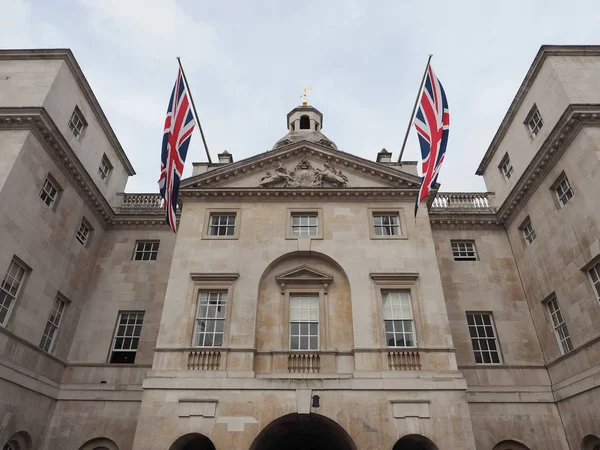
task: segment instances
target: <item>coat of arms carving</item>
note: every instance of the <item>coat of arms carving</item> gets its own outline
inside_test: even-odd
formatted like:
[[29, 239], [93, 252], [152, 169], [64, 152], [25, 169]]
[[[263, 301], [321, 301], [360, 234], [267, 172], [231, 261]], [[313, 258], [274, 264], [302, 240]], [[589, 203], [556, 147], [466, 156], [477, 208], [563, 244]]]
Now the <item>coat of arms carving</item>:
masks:
[[336, 170], [331, 164], [325, 163], [323, 169], [314, 168], [305, 157], [295, 166], [293, 170], [289, 171], [280, 163], [273, 172], [267, 171], [260, 181], [258, 186], [265, 187], [282, 187], [286, 188], [301, 187], [332, 187], [336, 188], [343, 187], [348, 187], [348, 179], [340, 170]]

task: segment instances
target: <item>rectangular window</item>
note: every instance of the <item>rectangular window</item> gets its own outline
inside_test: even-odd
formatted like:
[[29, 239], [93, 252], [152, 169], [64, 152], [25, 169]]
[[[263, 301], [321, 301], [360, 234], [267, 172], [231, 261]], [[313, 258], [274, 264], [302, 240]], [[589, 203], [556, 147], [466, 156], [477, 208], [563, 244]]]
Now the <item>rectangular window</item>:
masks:
[[588, 273], [593, 287], [594, 287], [597, 297], [597, 298], [600, 302], [600, 262], [599, 262], [589, 269]]
[[226, 309], [227, 303], [227, 291], [208, 292], [200, 291], [198, 297], [198, 301], [194, 331], [193, 345], [200, 347], [219, 347], [223, 345], [223, 341]]
[[392, 213], [373, 213], [373, 220], [374, 230], [375, 236], [396, 236], [400, 235], [400, 231], [399, 215]]
[[319, 350], [319, 294], [290, 294], [290, 350]]
[[100, 176], [102, 180], [107, 180], [107, 179], [109, 175], [112, 170], [112, 165], [106, 155], [103, 155], [98, 171]]
[[560, 180], [556, 185], [555, 190], [558, 200], [561, 206], [566, 205], [573, 196], [574, 194], [571, 186], [566, 176], [563, 176]]
[[144, 316], [144, 312], [120, 312], [118, 318], [110, 359], [110, 363], [115, 363], [130, 364], [134, 364], [140, 338]]
[[474, 242], [470, 241], [451, 241], [451, 245], [453, 256], [455, 261], [476, 261], [477, 259]]
[[224, 214], [221, 213], [217, 214], [210, 214], [210, 221], [208, 233], [209, 236], [234, 236], [235, 231], [236, 215], [234, 214]]
[[44, 203], [48, 206], [52, 208], [55, 204], [57, 200], [59, 191], [59, 187], [48, 178], [47, 177], [40, 192], [40, 197]]
[[27, 269], [21, 265], [14, 259], [13, 259], [10, 264], [0, 287], [0, 325], [5, 326], [14, 306], [18, 294], [23, 283], [25, 274]]
[[503, 158], [501, 163], [500, 166], [500, 170], [504, 177], [507, 182], [511, 177], [513, 173], [513, 167], [509, 157], [508, 152]]
[[291, 226], [292, 236], [318, 236], [318, 213], [292, 213], [291, 220]]
[[55, 344], [55, 340], [67, 302], [59, 296], [57, 296], [52, 307], [39, 345], [41, 349], [47, 352], [52, 352]]
[[81, 112], [77, 106], [75, 108], [69, 121], [68, 125], [73, 134], [77, 138], [79, 138], [87, 124]]
[[548, 310], [553, 324], [555, 335], [561, 351], [561, 355], [567, 353], [573, 350], [573, 348], [569, 333], [565, 323], [556, 297], [552, 297], [547, 303]]
[[535, 230], [533, 228], [531, 221], [528, 219], [524, 224], [522, 227], [522, 231], [526, 242], [528, 245], [532, 243], [535, 240], [536, 236]]
[[159, 242], [155, 241], [137, 241], [135, 247], [133, 259], [137, 261], [153, 261], [157, 259], [157, 255], [159, 247]]
[[90, 227], [84, 222], [86, 221], [82, 221], [76, 235], [77, 240], [84, 246], [86, 246], [90, 235]]
[[543, 121], [539, 111], [536, 105], [534, 105], [528, 116], [526, 122], [529, 128], [530, 132], [533, 137], [537, 136], [539, 132], [543, 126]]
[[467, 321], [476, 363], [479, 364], [501, 364], [501, 356], [491, 314], [487, 313], [467, 313]]
[[415, 336], [414, 323], [411, 304], [410, 290], [396, 290], [394, 291], [382, 291], [383, 314], [386, 343], [387, 347], [411, 347], [415, 346]]

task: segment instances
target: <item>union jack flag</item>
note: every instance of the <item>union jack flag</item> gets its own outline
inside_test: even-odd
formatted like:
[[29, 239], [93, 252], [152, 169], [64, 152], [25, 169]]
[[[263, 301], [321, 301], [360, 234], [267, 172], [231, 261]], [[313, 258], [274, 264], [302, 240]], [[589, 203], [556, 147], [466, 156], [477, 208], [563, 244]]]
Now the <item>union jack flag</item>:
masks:
[[164, 129], [161, 158], [161, 173], [158, 181], [166, 215], [166, 220], [172, 230], [176, 233], [176, 212], [178, 193], [181, 178], [183, 173], [185, 161], [192, 133], [196, 123], [190, 104], [190, 96], [180, 69], [179, 68], [177, 79], [170, 98]]
[[425, 199], [431, 188], [435, 185], [445, 154], [448, 140], [449, 128], [449, 115], [448, 104], [445, 92], [439, 80], [435, 75], [430, 64], [428, 65], [420, 104], [415, 117], [414, 123], [418, 136], [422, 157], [422, 181], [414, 212], [416, 216], [419, 203]]

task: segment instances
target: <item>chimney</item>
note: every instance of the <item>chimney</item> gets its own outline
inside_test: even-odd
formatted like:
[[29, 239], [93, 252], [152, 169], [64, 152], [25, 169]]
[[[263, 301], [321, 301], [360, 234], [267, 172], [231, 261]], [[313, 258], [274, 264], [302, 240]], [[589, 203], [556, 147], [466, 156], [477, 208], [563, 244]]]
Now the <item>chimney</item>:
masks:
[[376, 161], [379, 163], [391, 163], [391, 161], [392, 153], [387, 151], [384, 147], [377, 155], [377, 157]]
[[220, 164], [225, 164], [232, 163], [233, 161], [233, 156], [226, 150], [225, 149], [222, 153], [218, 154], [219, 165]]

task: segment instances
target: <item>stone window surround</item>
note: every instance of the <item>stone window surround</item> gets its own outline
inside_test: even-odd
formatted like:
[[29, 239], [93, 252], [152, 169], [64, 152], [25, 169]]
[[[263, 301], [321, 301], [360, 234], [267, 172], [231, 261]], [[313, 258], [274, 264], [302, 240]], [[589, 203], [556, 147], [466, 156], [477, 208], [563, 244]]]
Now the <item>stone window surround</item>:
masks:
[[509, 179], [513, 177], [514, 172], [514, 168], [510, 159], [508, 152], [506, 152], [504, 156], [502, 158], [498, 166], [498, 168], [500, 171], [505, 181], [509, 181]]
[[[454, 261], [470, 261], [472, 262], [479, 261], [479, 259], [474, 239], [451, 239], [450, 242], [451, 246], [451, 250]], [[473, 253], [473, 257], [467, 256], [461, 256], [460, 253], [469, 253], [472, 251], [465, 247], [465, 250], [461, 250], [459, 247], [457, 250], [459, 254], [455, 254], [454, 244], [470, 245]]]
[[[536, 233], [529, 215], [526, 216], [526, 217], [518, 227], [519, 232], [520, 231], [526, 246], [528, 246], [532, 245], [536, 238]], [[531, 227], [532, 232], [529, 234], [526, 233], [525, 228], [529, 225], [530, 229]], [[528, 238], [528, 236], [532, 236], [531, 242]]]
[[505, 359], [504, 354], [499, 336], [498, 329], [495, 323], [495, 320], [493, 312], [488, 310], [487, 311], [479, 310], [466, 310], [464, 316], [467, 327], [467, 334], [471, 348], [473, 357], [475, 360], [475, 354], [476, 350], [473, 346], [473, 339], [470, 334], [468, 319], [468, 315], [487, 315], [490, 317], [490, 321], [494, 335], [494, 340], [495, 338], [497, 348], [496, 350], [499, 360], [498, 364], [493, 362], [487, 363], [484, 362], [480, 363], [474, 362], [475, 366], [504, 366], [507, 364]]
[[[371, 240], [379, 240], [400, 239], [404, 240], [408, 239], [405, 215], [403, 207], [393, 208], [377, 207], [375, 208], [368, 208], [369, 235]], [[399, 221], [399, 235], [376, 235], [375, 233], [374, 216], [378, 213], [394, 214], [398, 215]]]
[[113, 171], [113, 166], [110, 160], [104, 152], [98, 170], [99, 175], [102, 181], [108, 184], [110, 178]]
[[2, 281], [3, 280], [13, 262], [19, 266], [25, 271], [17, 292], [8, 310], [4, 320], [4, 324], [0, 324], [0, 327], [10, 330], [13, 313], [17, 304], [20, 300], [23, 294], [24, 289], [27, 282], [28, 278], [32, 271], [32, 268], [16, 255], [13, 255], [8, 264], [4, 272], [0, 276]]
[[[419, 299], [419, 289], [416, 281], [419, 275], [418, 273], [371, 273], [370, 276], [373, 282], [374, 296], [376, 303], [375, 309], [380, 329], [379, 334], [379, 347], [385, 350], [422, 348], [423, 344], [422, 335], [420, 331], [424, 329]], [[410, 347], [388, 347], [387, 345], [383, 312], [383, 292], [394, 290], [404, 290], [410, 293], [411, 306], [413, 317], [414, 339], [415, 346]]]
[[[239, 239], [241, 224], [241, 208], [206, 208], [205, 213], [205, 217], [202, 234], [202, 239], [226, 240]], [[211, 220], [211, 215], [221, 215], [235, 215], [236, 219], [235, 220], [234, 235], [210, 235], [209, 231]]]
[[[111, 342], [107, 358], [107, 363], [111, 365], [135, 364], [135, 359], [139, 350], [139, 345], [144, 328], [143, 326], [144, 324], [143, 322], [146, 318], [146, 310], [126, 309], [122, 310], [118, 310], [114, 330], [111, 337]], [[142, 315], [142, 322], [141, 326], [140, 335], [136, 337], [138, 340], [138, 344], [134, 352], [130, 350], [131, 353], [135, 353], [134, 362], [128, 363], [112, 362], [113, 351], [124, 351], [121, 349], [115, 349], [116, 344], [117, 340], [117, 335], [121, 320], [123, 314], [131, 314]]]
[[[75, 239], [76, 237], [77, 242], [81, 244], [84, 248], [88, 248], [90, 244], [91, 240], [93, 236], [94, 229], [91, 225], [89, 221], [83, 216], [78, 227], [77, 226], [76, 235]], [[82, 225], [84, 225], [88, 230], [87, 236], [85, 242], [81, 242], [78, 237], [79, 231], [80, 230]]]
[[[557, 208], [564, 208], [570, 201], [575, 195], [575, 191], [571, 182], [566, 175], [564, 169], [557, 177], [556, 179], [549, 188], [553, 193], [552, 197]], [[559, 186], [565, 179], [571, 191], [572, 196], [568, 198], [564, 204], [559, 200], [559, 194], [557, 190]]]
[[[538, 107], [535, 102], [531, 108], [526, 117], [524, 121], [524, 124], [528, 130], [530, 139], [535, 139], [539, 134], [542, 128], [543, 128], [544, 122]], [[533, 128], [530, 123], [534, 120], [534, 115], [535, 117], [537, 112], [537, 117], [535, 121]]]
[[39, 193], [38, 197], [46, 204], [44, 200], [40, 198], [47, 180], [54, 188], [55, 188], [57, 192], [54, 201], [50, 207], [52, 211], [56, 211], [58, 205], [60, 201], [63, 191], [62, 187], [55, 178], [49, 171], [45, 178]]
[[[76, 104], [68, 122], [68, 126], [74, 138], [78, 140], [82, 139], [83, 135], [84, 135], [87, 128], [88, 124], [82, 112]], [[78, 130], [76, 135], [72, 128], [76, 128], [76, 124], [73, 121], [74, 116], [81, 124], [81, 130]]]
[[[199, 349], [225, 349], [229, 347], [230, 327], [232, 311], [234, 290], [234, 285], [239, 276], [237, 273], [190, 273], [190, 277], [193, 281], [193, 286], [192, 295], [188, 302], [188, 306], [190, 313], [187, 328], [187, 335], [190, 348]], [[227, 291], [224, 328], [222, 345], [217, 347], [206, 347], [194, 346], [194, 334], [197, 310], [199, 303], [199, 296], [202, 291], [208, 292], [219, 291]]]
[[[312, 239], [317, 239], [322, 240], [324, 232], [323, 213], [321, 207], [307, 206], [308, 207], [295, 206], [295, 207], [286, 207], [286, 221], [285, 240]], [[292, 215], [300, 213], [313, 214], [317, 214], [317, 235], [313, 236], [297, 236], [292, 234]]]
[[[53, 324], [57, 326], [54, 334], [50, 340], [50, 346], [48, 350], [44, 350], [51, 354], [55, 352], [62, 328], [61, 325], [62, 325], [67, 308], [72, 302], [65, 296], [59, 291], [55, 297], [47, 319], [46, 323], [50, 322], [50, 318], [55, 306], [58, 301], [64, 302], [64, 306], [60, 316], [58, 324]], [[39, 347], [43, 350], [42, 346], [43, 340], [45, 336], [43, 331]]]
[[[546, 319], [552, 329], [552, 333], [555, 337], [559, 351], [562, 356], [571, 353], [575, 348], [572, 342], [572, 340], [566, 324], [565, 317], [555, 291], [553, 292], [545, 298], [541, 302], [546, 310]], [[552, 316], [553, 312], [550, 308], [550, 302], [554, 302], [556, 306], [554, 310], [559, 312], [562, 319], [562, 322], [558, 325], [555, 324]], [[559, 326], [564, 326], [565, 338], [562, 341], [558, 331]]]
[[591, 276], [590, 270], [600, 263], [600, 253], [594, 257], [586, 264], [579, 270], [585, 273], [589, 281], [589, 288], [592, 292], [593, 297], [597, 300], [600, 306], [600, 294], [596, 290], [594, 283]]

